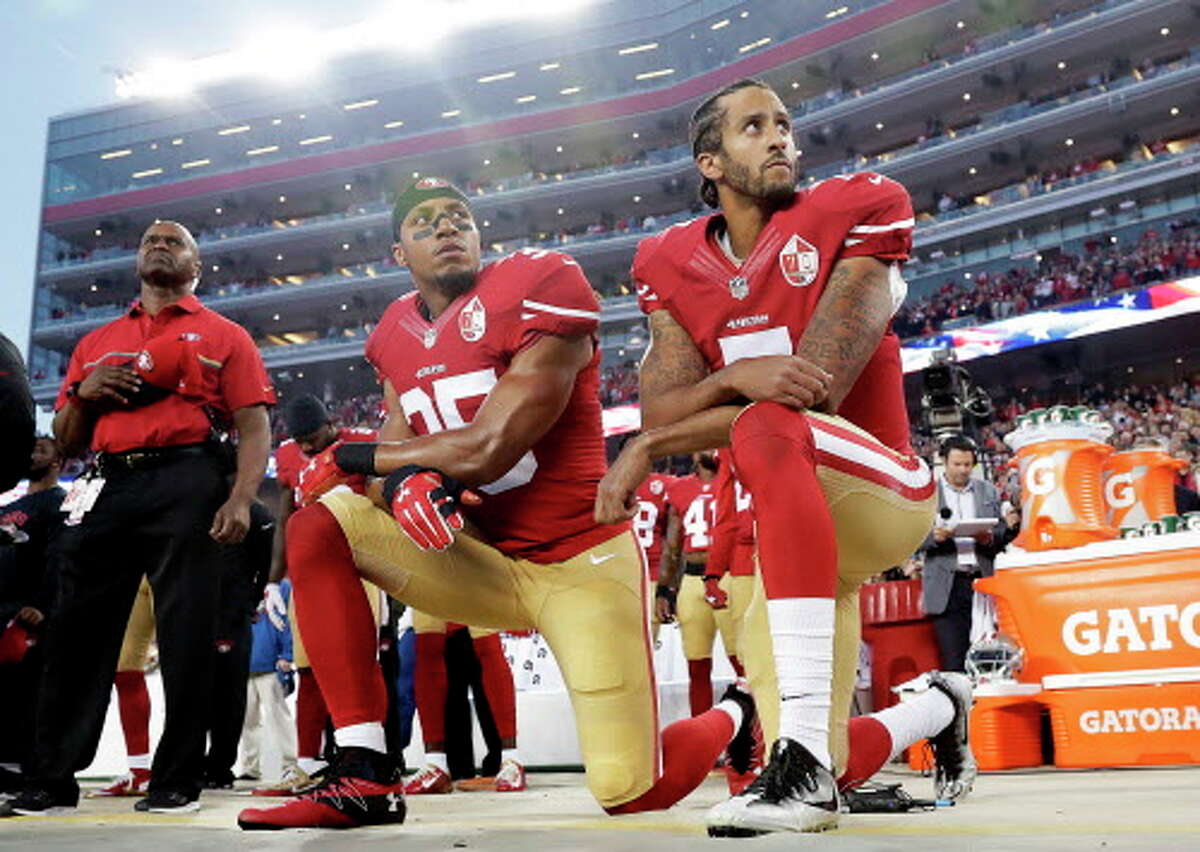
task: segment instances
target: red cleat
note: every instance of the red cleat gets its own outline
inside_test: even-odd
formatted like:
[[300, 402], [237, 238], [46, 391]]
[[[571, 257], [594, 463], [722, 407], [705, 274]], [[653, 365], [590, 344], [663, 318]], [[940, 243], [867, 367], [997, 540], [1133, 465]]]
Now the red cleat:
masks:
[[526, 774], [522, 765], [516, 761], [510, 759], [502, 762], [500, 769], [495, 778], [494, 789], [498, 792], [518, 792], [526, 790]]
[[446, 772], [434, 765], [429, 765], [408, 781], [404, 786], [405, 795], [426, 795], [451, 793], [454, 788], [451, 778]]
[[279, 830], [291, 828], [350, 828], [371, 825], [404, 823], [406, 815], [403, 786], [399, 772], [386, 756], [367, 752], [362, 749], [346, 749], [339, 757], [339, 765], [313, 790], [278, 807], [245, 809], [238, 815], [238, 825], [244, 830]]
[[147, 795], [151, 774], [150, 769], [133, 769], [128, 773], [118, 778], [110, 786], [87, 793], [88, 797], [143, 797]]

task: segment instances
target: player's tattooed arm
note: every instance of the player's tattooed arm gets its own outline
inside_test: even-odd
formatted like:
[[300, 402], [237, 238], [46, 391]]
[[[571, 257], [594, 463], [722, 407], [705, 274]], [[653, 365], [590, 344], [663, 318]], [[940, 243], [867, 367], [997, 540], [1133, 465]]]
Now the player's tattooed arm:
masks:
[[664, 309], [649, 314], [650, 344], [640, 367], [640, 394], [643, 424], [647, 429], [680, 420], [690, 414], [728, 401], [731, 397], [716, 382], [706, 381], [709, 371], [702, 355], [683, 327]]
[[658, 585], [678, 590], [681, 581], [684, 568], [684, 561], [681, 557], [683, 531], [680, 515], [672, 505], [669, 509], [667, 529], [664, 538], [664, 545], [658, 575]]
[[841, 260], [835, 266], [815, 311], [797, 347], [796, 355], [824, 369], [831, 377], [824, 405], [825, 410], [836, 412], [885, 334], [892, 312], [892, 302], [888, 266], [875, 258], [856, 257]]

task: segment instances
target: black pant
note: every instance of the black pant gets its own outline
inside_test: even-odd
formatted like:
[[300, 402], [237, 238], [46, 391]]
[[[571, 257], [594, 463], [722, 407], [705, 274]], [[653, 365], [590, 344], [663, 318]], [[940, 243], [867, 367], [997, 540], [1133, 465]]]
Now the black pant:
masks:
[[40, 695], [33, 772], [35, 783], [61, 798], [79, 795], [73, 775], [93, 761], [102, 730], [123, 636], [140, 580], [147, 576], [153, 591], [158, 643], [166, 702], [166, 723], [153, 760], [151, 790], [198, 796], [210, 703], [214, 637], [220, 592], [218, 545], [207, 535], [215, 512], [227, 496], [227, 487], [216, 460], [206, 455], [179, 454], [148, 470], [110, 471], [99, 499], [78, 525], [64, 529], [62, 571], [57, 611], [45, 645], [46, 663]]
[[965, 658], [970, 645], [970, 636], [973, 607], [973, 580], [980, 575], [963, 572], [955, 572], [946, 608], [941, 614], [933, 616], [933, 624], [938, 644], [942, 670], [960, 672], [965, 671]]

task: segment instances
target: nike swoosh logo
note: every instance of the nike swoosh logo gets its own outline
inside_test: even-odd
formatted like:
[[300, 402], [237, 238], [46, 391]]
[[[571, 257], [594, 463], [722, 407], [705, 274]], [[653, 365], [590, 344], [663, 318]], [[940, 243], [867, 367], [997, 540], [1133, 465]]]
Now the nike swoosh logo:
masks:
[[589, 554], [589, 558], [593, 566], [597, 566], [615, 557], [618, 554], [612, 553], [598, 557], [593, 554]]

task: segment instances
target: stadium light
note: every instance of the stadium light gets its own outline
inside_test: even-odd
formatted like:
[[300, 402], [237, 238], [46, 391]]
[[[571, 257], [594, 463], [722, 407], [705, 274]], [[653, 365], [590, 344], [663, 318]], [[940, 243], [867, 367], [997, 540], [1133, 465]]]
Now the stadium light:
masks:
[[215, 55], [188, 60], [154, 60], [143, 70], [117, 73], [114, 85], [119, 99], [185, 96], [206, 85], [241, 76], [261, 76], [284, 84], [304, 81], [331, 59], [345, 54], [404, 49], [410, 52], [428, 51], [458, 30], [534, 18], [564, 17], [591, 4], [594, 0], [560, 0], [548, 6], [535, 6], [520, 0], [433, 0], [421, 5], [395, 2], [379, 16], [348, 26], [319, 31], [299, 26], [271, 29], [269, 35], [243, 47]]
[[729, 18], [725, 18], [710, 25], [710, 29], [715, 31], [723, 28], [729, 25], [731, 21]]

